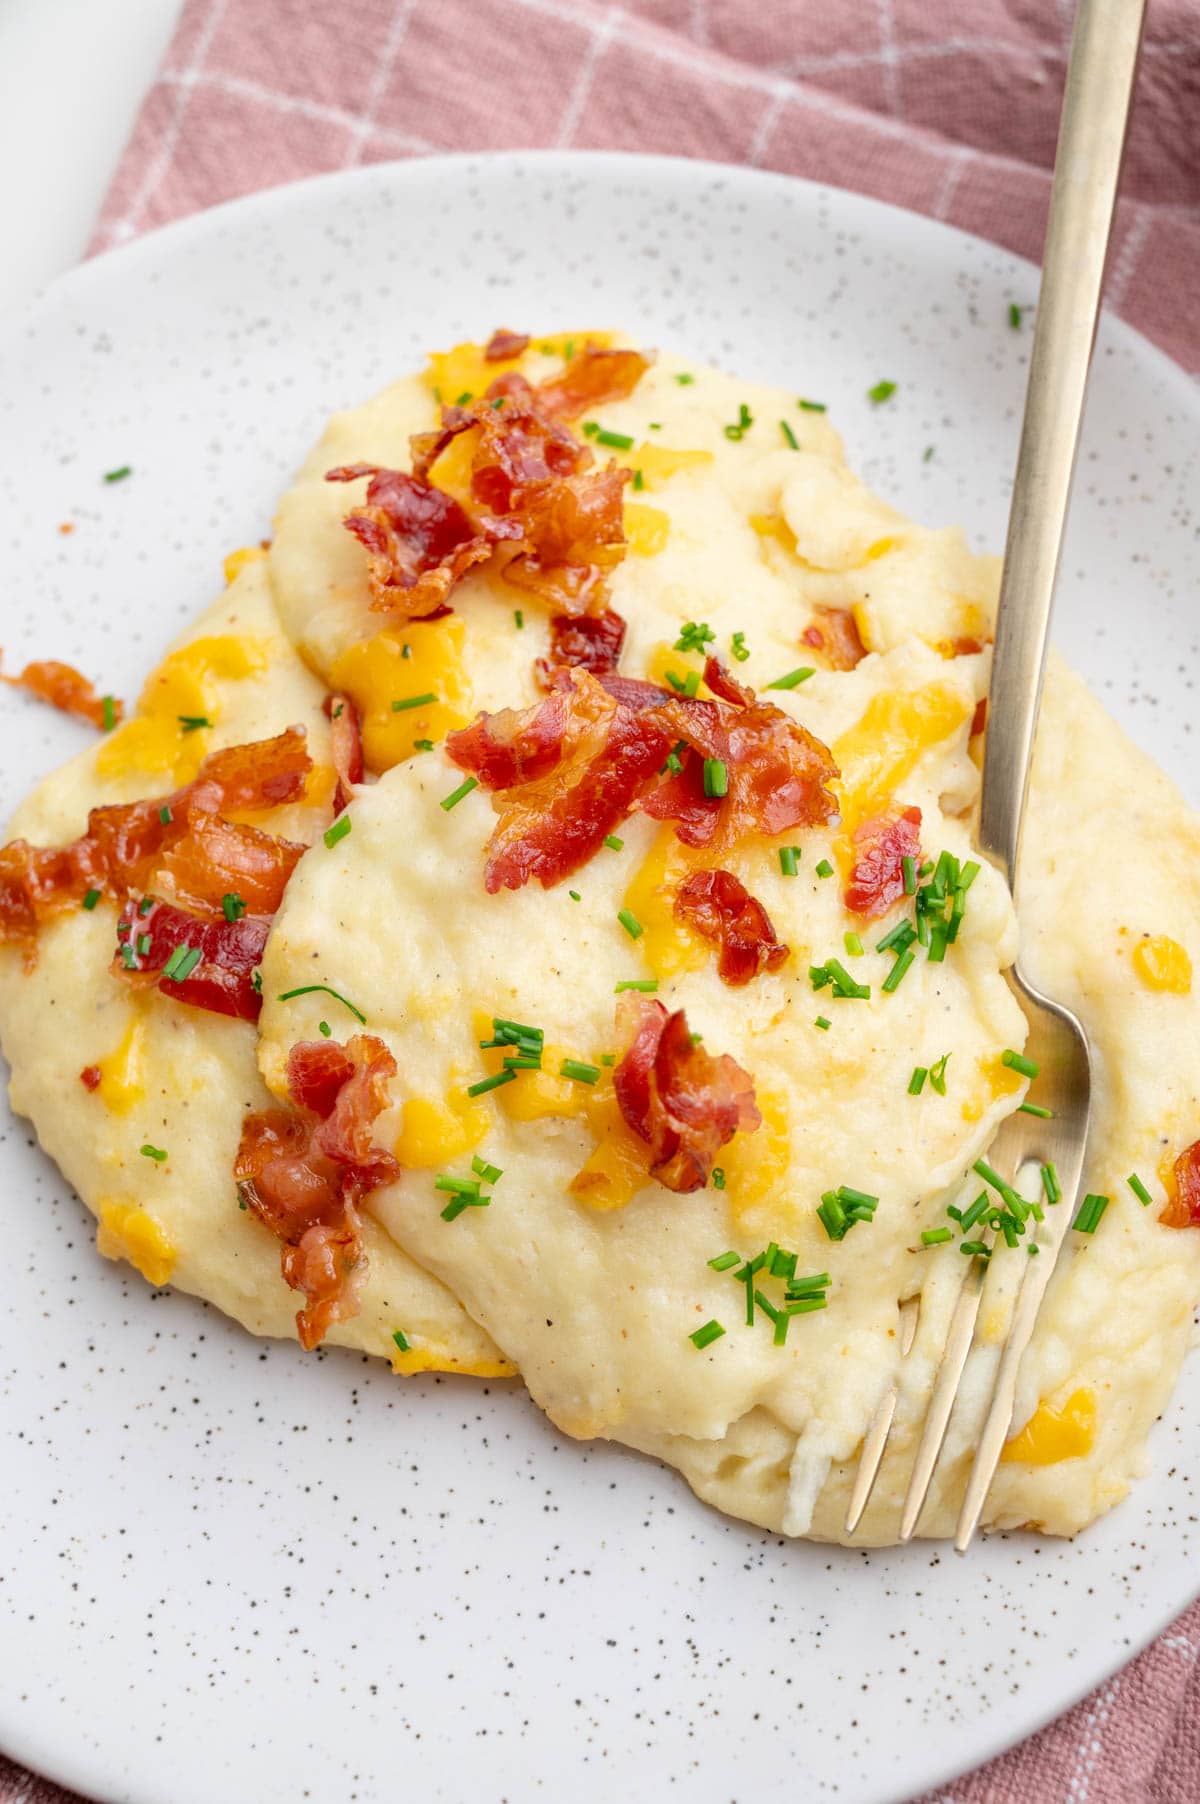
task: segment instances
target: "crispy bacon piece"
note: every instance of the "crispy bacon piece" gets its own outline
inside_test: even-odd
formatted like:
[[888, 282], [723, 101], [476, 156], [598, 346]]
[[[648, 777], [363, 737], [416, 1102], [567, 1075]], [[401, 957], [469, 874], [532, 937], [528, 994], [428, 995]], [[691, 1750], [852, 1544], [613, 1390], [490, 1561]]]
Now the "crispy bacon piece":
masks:
[[543, 688], [552, 688], [560, 671], [580, 667], [598, 676], [609, 676], [615, 674], [626, 633], [626, 623], [622, 616], [609, 608], [600, 613], [581, 616], [558, 614], [551, 619], [551, 642], [548, 657], [536, 660], [535, 673]]
[[983, 649], [984, 642], [973, 636], [956, 636], [937, 641], [937, 649], [944, 658], [951, 659], [961, 656], [976, 654]]
[[492, 335], [484, 351], [484, 359], [488, 362], [494, 362], [510, 360], [521, 356], [528, 348], [530, 341], [530, 335], [498, 328]]
[[[194, 1007], [248, 1021], [257, 1021], [262, 1007], [261, 993], [254, 986], [254, 976], [260, 964], [270, 929], [270, 920], [247, 915], [233, 922], [207, 920], [154, 898], [129, 898], [120, 914], [112, 971], [118, 975], [151, 974], [164, 994]], [[201, 954], [198, 961], [179, 981], [161, 974], [175, 953], [188, 947]]]
[[[674, 820], [679, 839], [692, 846], [729, 845], [751, 832], [774, 836], [800, 826], [826, 822], [836, 813], [836, 802], [827, 785], [839, 772], [827, 747], [783, 711], [736, 682], [715, 657], [706, 662], [705, 680], [716, 700], [668, 696], [652, 715], [673, 740], [684, 740], [690, 751], [679, 774], [670, 777], [641, 800], [641, 808], [654, 818]], [[727, 794], [722, 798], [706, 796], [703, 779], [703, 760], [717, 760], [726, 767]]]
[[337, 467], [326, 472], [327, 482], [347, 482], [369, 477], [364, 505], [345, 516], [344, 524], [369, 553], [369, 583], [373, 607], [402, 619], [427, 618], [445, 607], [448, 594], [470, 569], [491, 555], [492, 541], [477, 529], [463, 508], [448, 494], [416, 476], [366, 463]]
[[331, 751], [337, 778], [333, 805], [335, 815], [339, 814], [349, 805], [355, 786], [363, 781], [364, 761], [361, 725], [357, 709], [348, 694], [330, 694], [325, 697], [323, 709], [330, 722]]
[[907, 856], [920, 863], [921, 854], [920, 837], [921, 813], [917, 807], [903, 807], [863, 820], [853, 832], [854, 862], [843, 893], [847, 908], [869, 920], [882, 916], [904, 893], [903, 861]]
[[589, 344], [567, 363], [559, 374], [539, 384], [536, 392], [541, 405], [556, 418], [571, 419], [594, 407], [625, 398], [632, 393], [650, 366], [650, 360], [639, 352], [627, 349], [601, 349]]
[[305, 1294], [305, 1305], [296, 1316], [300, 1345], [310, 1350], [319, 1344], [331, 1325], [354, 1316], [366, 1260], [357, 1204], [376, 1187], [394, 1180], [400, 1170], [393, 1156], [372, 1142], [375, 1119], [387, 1105], [387, 1081], [397, 1073], [394, 1058], [381, 1040], [371, 1035], [356, 1035], [343, 1047], [330, 1042], [300, 1043], [290, 1051], [287, 1068], [288, 1088], [295, 1110], [273, 1109], [246, 1116], [234, 1168], [241, 1200], [281, 1241], [281, 1273], [290, 1287]]
[[80, 1071], [80, 1080], [89, 1092], [94, 1092], [99, 1086], [102, 1080], [102, 1073], [99, 1064], [90, 1064]]
[[971, 739], [986, 731], [988, 704], [988, 699], [985, 695], [977, 703], [973, 715], [969, 735]]
[[98, 728], [111, 727], [124, 717], [124, 703], [112, 697], [101, 697], [90, 680], [69, 664], [55, 660], [41, 660], [28, 663], [19, 676], [0, 675], [0, 680], [10, 686], [24, 688], [27, 692], [65, 712], [86, 720]]
[[738, 1131], [752, 1132], [762, 1123], [755, 1103], [753, 1080], [729, 1054], [715, 1057], [692, 1041], [683, 1009], [670, 1014], [660, 1002], [638, 995], [624, 995], [617, 1004], [617, 1029], [627, 1046], [613, 1073], [614, 1090], [625, 1124], [648, 1145], [650, 1172], [667, 1188], [684, 1194], [705, 1186], [720, 1148]]
[[519, 516], [524, 532], [515, 553], [503, 567], [504, 580], [571, 614], [597, 609], [607, 593], [603, 578], [624, 555], [623, 490], [632, 473], [615, 465], [605, 470], [565, 478], [528, 499]]
[[830, 667], [840, 671], [852, 669], [867, 655], [852, 612], [845, 609], [819, 607], [816, 611], [819, 618], [801, 634], [802, 643], [823, 653]]
[[151, 888], [151, 879], [160, 872], [188, 905], [218, 910], [225, 891], [237, 890], [252, 911], [272, 912], [302, 848], [228, 819], [224, 815], [265, 810], [301, 797], [310, 767], [303, 728], [291, 728], [275, 738], [211, 753], [192, 782], [166, 797], [91, 809], [85, 833], [63, 848], [36, 848], [19, 839], [0, 849], [0, 942], [21, 942], [32, 959], [38, 924], [80, 903], [91, 888], [116, 898]]
[[1169, 1199], [1158, 1218], [1161, 1223], [1173, 1228], [1200, 1226], [1200, 1139], [1184, 1150], [1175, 1161], [1172, 1169], [1176, 1188], [1175, 1196]]
[[790, 948], [779, 941], [764, 905], [749, 893], [737, 877], [725, 869], [696, 871], [682, 884], [675, 898], [674, 911], [683, 922], [719, 947], [718, 974], [725, 983], [737, 987], [749, 983], [760, 971], [776, 971], [788, 958]]
[[650, 711], [640, 713], [622, 705], [587, 671], [575, 670], [542, 702], [518, 713], [482, 714], [469, 727], [449, 736], [445, 745], [452, 760], [495, 793], [499, 819], [488, 844], [484, 878], [488, 892], [520, 887], [535, 876], [546, 888], [567, 876], [589, 859], [628, 812], [636, 796], [664, 761], [670, 744]]

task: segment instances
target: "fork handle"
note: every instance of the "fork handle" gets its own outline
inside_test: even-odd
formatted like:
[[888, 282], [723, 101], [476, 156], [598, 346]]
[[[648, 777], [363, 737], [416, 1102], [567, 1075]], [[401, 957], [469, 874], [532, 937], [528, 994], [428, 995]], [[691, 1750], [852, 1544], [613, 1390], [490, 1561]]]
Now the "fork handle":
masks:
[[1024, 417], [1013, 492], [998, 611], [981, 800], [980, 840], [1015, 891], [1023, 820], [1053, 601], [1141, 38], [1146, 0], [1080, 0], [1075, 21], [1058, 142]]

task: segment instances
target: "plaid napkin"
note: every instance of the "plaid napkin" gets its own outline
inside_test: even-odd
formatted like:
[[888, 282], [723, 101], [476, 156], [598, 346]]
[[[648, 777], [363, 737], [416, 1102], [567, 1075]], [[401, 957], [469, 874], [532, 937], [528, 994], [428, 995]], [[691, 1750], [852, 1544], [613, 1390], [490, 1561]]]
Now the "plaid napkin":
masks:
[[[108, 248], [171, 219], [269, 185], [344, 166], [446, 150], [568, 145], [685, 154], [806, 175], [924, 212], [1039, 261], [1070, 21], [1071, 0], [626, 0], [623, 7], [577, 0], [310, 0], [187, 0], [173, 44], [144, 104], [98, 225], [93, 249]], [[1197, 1804], [1200, 1799], [1200, 1604], [1094, 1695], [1031, 1740], [922, 1804]], [[1200, 11], [1195, 0], [1153, 0], [1108, 286], [1108, 303], [1192, 371], [1200, 367]], [[69, 1795], [0, 1759], [0, 1804], [66, 1804]]]

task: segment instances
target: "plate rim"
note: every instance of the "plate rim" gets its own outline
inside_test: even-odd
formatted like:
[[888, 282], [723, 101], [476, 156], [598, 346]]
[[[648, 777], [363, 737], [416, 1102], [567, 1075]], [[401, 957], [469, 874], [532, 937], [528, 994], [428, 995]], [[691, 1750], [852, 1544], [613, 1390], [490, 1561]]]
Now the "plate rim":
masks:
[[[914, 209], [835, 184], [783, 172], [706, 159], [617, 150], [532, 148], [442, 152], [386, 160], [322, 172], [259, 189], [184, 215], [96, 253], [54, 276], [19, 306], [0, 315], [0, 361], [18, 352], [20, 340], [60, 303], [70, 304], [98, 283], [121, 282], [144, 261], [157, 261], [225, 226], [303, 207], [315, 196], [396, 183], [420, 185], [482, 166], [551, 172], [584, 170], [614, 179], [629, 176], [700, 184], [722, 181], [766, 191], [805, 190], [811, 197], [826, 196], [864, 228], [881, 214], [898, 216], [918, 238], [998, 253], [1040, 286], [1041, 266], [997, 242]], [[969, 1765], [937, 1765], [923, 1785], [931, 1793], [979, 1769], [1057, 1721], [1128, 1665], [1165, 1632], [1200, 1595], [1200, 1567], [1186, 1596], [1161, 1617], [1157, 1611], [1079, 1684], [1073, 1685], [1047, 1710], [1030, 1694], [1020, 1727], [1001, 1729], [982, 1739]], [[160, 1804], [158, 1799], [120, 1780], [97, 1791], [94, 1765], [91, 1776], [67, 1754], [47, 1754], [28, 1744], [20, 1728], [0, 1723], [0, 1753], [33, 1773], [99, 1804]], [[1183, 412], [1200, 424], [1200, 381], [1123, 317], [1104, 307], [1097, 340], [1107, 336], [1150, 365]], [[909, 1787], [874, 1794], [874, 1804], [907, 1804], [915, 1795]]]

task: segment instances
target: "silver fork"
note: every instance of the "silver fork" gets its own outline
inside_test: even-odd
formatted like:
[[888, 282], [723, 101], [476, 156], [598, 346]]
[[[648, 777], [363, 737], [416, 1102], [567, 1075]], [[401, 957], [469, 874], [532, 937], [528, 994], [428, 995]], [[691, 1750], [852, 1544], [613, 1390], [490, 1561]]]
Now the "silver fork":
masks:
[[[1145, 0], [1079, 0], [1069, 59], [1023, 425], [1011, 507], [994, 647], [981, 800], [979, 844], [1007, 879], [1019, 911], [1019, 854], [1052, 607], [1144, 18]], [[1031, 984], [1019, 957], [1010, 975], [1029, 1023], [1027, 1054], [1039, 1066], [1036, 1101], [1054, 1112], [1046, 1119], [1020, 1111], [1007, 1119], [990, 1150], [989, 1163], [1013, 1184], [1028, 1163], [1054, 1166], [1062, 1201], [1047, 1206], [1036, 1232], [1037, 1257], [1025, 1257], [1009, 1325], [959, 1515], [954, 1546], [963, 1553], [974, 1536], [1013, 1416], [1019, 1368], [1075, 1210], [1087, 1141], [1091, 1084], [1088, 1038], [1074, 1014]], [[936, 1467], [974, 1335], [988, 1259], [976, 1254], [964, 1274], [914, 1462], [900, 1525], [902, 1541], [914, 1533]], [[899, 1391], [895, 1387], [884, 1397], [867, 1432], [846, 1518], [852, 1534], [867, 1503], [888, 1439]], [[910, 1302], [902, 1341], [911, 1346], [917, 1324]]]

